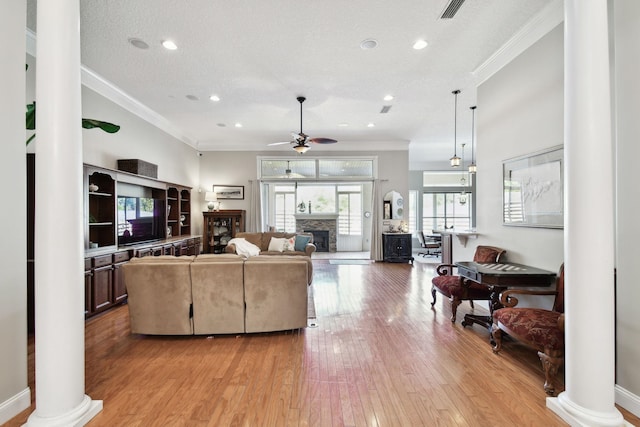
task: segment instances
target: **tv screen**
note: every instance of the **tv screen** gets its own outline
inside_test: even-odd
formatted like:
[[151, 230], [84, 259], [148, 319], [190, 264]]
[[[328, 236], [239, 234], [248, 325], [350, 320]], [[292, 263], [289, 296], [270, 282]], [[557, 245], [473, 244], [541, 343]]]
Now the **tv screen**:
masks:
[[119, 188], [119, 193], [117, 199], [117, 223], [118, 245], [125, 245], [161, 239], [165, 238], [165, 231], [164, 200], [153, 198], [152, 190], [141, 187], [126, 186], [122, 189]]

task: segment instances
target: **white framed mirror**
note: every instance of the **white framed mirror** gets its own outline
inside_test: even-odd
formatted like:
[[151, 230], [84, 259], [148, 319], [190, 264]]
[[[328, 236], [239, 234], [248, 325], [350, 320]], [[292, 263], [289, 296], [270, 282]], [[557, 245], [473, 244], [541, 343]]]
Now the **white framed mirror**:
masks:
[[402, 195], [398, 192], [392, 190], [385, 194], [383, 200], [384, 206], [383, 215], [383, 219], [387, 220], [390, 219], [398, 220], [402, 220], [404, 216], [404, 201]]

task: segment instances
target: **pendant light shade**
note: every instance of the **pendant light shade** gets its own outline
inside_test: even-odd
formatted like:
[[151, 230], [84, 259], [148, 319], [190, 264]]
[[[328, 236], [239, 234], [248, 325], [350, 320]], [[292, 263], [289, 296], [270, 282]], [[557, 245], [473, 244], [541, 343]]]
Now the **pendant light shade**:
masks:
[[457, 145], [457, 97], [461, 90], [455, 90], [451, 92], [455, 95], [454, 96], [455, 101], [454, 102], [454, 155], [450, 159], [451, 167], [460, 167], [460, 159], [457, 155], [456, 147]]
[[475, 162], [474, 142], [475, 128], [475, 112], [476, 106], [475, 106], [470, 107], [470, 108], [472, 112], [472, 131], [471, 142], [472, 148], [471, 146], [472, 152], [471, 163], [469, 164], [468, 169], [469, 173], [471, 173], [475, 174], [477, 170], [477, 168]]

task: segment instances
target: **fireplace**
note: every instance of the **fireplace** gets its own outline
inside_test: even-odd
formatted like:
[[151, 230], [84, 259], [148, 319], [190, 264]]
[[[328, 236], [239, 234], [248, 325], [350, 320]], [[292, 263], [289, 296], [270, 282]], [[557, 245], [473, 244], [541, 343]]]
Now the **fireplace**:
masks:
[[316, 214], [308, 214], [296, 214], [296, 232], [308, 231], [314, 233], [314, 241], [318, 251], [329, 252], [337, 252], [337, 214], [328, 214], [324, 213]]
[[329, 252], [329, 230], [317, 230], [305, 229], [304, 232], [313, 234], [313, 243], [315, 244], [317, 252]]

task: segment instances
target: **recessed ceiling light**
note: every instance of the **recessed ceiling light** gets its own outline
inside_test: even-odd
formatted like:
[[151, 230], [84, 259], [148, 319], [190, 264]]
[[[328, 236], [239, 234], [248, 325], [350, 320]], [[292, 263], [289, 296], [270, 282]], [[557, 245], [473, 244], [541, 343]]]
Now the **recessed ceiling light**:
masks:
[[360, 43], [360, 47], [365, 50], [377, 48], [378, 42], [374, 39], [365, 39]]
[[128, 41], [131, 45], [137, 48], [142, 49], [147, 49], [150, 47], [149, 46], [146, 42], [141, 39], [137, 38], [129, 38]]
[[241, 128], [244, 126], [240, 123], [238, 122], [233, 125], [237, 128]]
[[344, 122], [340, 123], [337, 125], [340, 127], [347, 127], [349, 126], [348, 123]]
[[217, 95], [212, 95], [208, 98], [212, 101], [217, 102], [221, 100], [221, 98]]
[[370, 128], [375, 127], [375, 123], [371, 122], [367, 124], [367, 128], [368, 127]]
[[389, 94], [389, 95], [384, 96], [384, 101], [390, 101], [394, 99], [394, 96]]
[[193, 101], [197, 101], [199, 98], [197, 96], [189, 94], [190, 95], [186, 95], [186, 98]]
[[177, 49], [177, 45], [171, 40], [165, 40], [161, 42], [163, 43], [162, 44], [166, 49], [171, 50], [175, 50]]
[[424, 49], [428, 44], [426, 40], [420, 39], [421, 40], [417, 40], [413, 45], [413, 49], [418, 50]]

